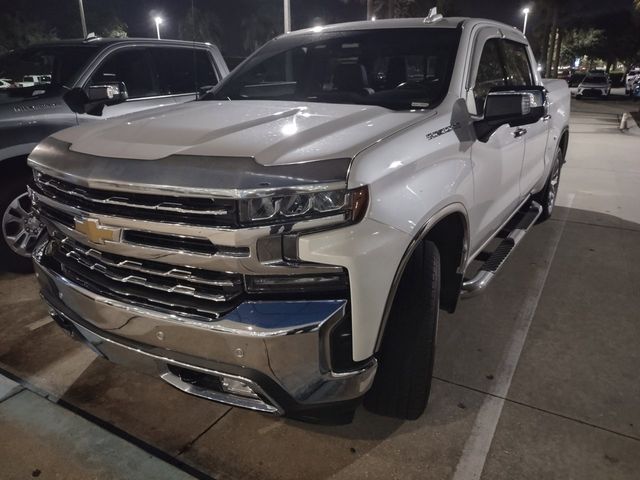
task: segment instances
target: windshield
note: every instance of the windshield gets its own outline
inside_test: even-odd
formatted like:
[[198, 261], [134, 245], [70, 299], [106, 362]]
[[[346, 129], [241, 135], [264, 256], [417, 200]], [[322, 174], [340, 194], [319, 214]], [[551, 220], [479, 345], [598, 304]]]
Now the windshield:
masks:
[[36, 46], [10, 52], [0, 58], [0, 77], [12, 83], [13, 87], [22, 88], [38, 86], [55, 86], [66, 85], [97, 50], [96, 45], [81, 45], [75, 46], [69, 45], [61, 46]]
[[602, 76], [588, 76], [584, 79], [584, 83], [599, 84], [603, 84], [607, 83], [606, 77]]
[[236, 70], [216, 89], [204, 96], [202, 100], [245, 100], [256, 99], [377, 105], [395, 109], [428, 108], [439, 104], [447, 93], [459, 40], [459, 31], [455, 29], [416, 28], [412, 29], [383, 29], [371, 31], [329, 32], [279, 38], [269, 43]]

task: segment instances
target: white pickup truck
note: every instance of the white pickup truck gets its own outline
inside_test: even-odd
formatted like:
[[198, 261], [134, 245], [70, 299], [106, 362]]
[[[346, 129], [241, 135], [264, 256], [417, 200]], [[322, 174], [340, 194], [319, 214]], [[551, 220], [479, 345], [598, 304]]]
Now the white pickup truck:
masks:
[[485, 20], [431, 16], [424, 18], [350, 23], [288, 33], [266, 44], [200, 100], [61, 131], [42, 142], [28, 158], [36, 179], [30, 195], [48, 232], [34, 250], [35, 269], [52, 316], [61, 326], [109, 359], [156, 375], [185, 392], [232, 405], [304, 419], [349, 420], [360, 401], [377, 413], [408, 419], [420, 417], [429, 399], [439, 309], [453, 312], [460, 297], [483, 290], [530, 227], [552, 213], [567, 147], [570, 95], [565, 81], [542, 82], [527, 39], [513, 27]]

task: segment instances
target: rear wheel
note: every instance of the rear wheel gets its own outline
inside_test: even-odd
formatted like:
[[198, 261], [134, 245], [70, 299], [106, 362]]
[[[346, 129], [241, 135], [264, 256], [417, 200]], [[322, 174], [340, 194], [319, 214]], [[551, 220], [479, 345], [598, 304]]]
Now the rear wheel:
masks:
[[539, 218], [539, 223], [551, 217], [556, 203], [559, 185], [562, 165], [564, 161], [562, 149], [558, 149], [552, 166], [550, 175], [545, 186], [542, 191], [535, 195], [534, 200], [542, 206], [543, 210]]
[[439, 306], [440, 286], [440, 255], [435, 245], [430, 242], [424, 242], [417, 249], [406, 268], [394, 300], [378, 358], [379, 364], [373, 386], [364, 399], [365, 406], [374, 413], [404, 419], [417, 419], [424, 411], [427, 405], [431, 386]]
[[33, 270], [31, 255], [43, 227], [33, 211], [30, 199], [27, 193], [26, 186], [30, 175], [22, 174], [9, 177], [0, 194], [0, 220], [1, 224], [0, 247], [0, 264], [10, 271], [20, 273], [28, 273]]

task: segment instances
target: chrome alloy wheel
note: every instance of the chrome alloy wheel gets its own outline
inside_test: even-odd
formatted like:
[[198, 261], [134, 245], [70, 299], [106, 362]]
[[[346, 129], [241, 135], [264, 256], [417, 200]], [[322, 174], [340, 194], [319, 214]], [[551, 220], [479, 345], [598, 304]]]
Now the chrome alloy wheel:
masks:
[[14, 199], [9, 205], [3, 214], [2, 219], [2, 234], [9, 248], [17, 254], [24, 257], [30, 257], [37, 240], [44, 227], [44, 226], [35, 215], [29, 195], [25, 192]]

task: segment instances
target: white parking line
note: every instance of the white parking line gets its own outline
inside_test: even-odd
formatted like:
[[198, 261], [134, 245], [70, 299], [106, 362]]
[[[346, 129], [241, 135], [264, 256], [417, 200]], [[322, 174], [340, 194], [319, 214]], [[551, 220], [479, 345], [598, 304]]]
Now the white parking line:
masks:
[[11, 396], [16, 392], [23, 389], [21, 385], [6, 377], [0, 374], [0, 402]]
[[42, 318], [42, 319], [35, 321], [27, 325], [28, 329], [31, 331], [35, 331], [35, 330], [52, 322], [53, 320], [48, 314], [47, 316]]
[[491, 446], [509, 388], [523, 349], [531, 323], [536, 311], [553, 260], [560, 240], [564, 231], [569, 211], [575, 197], [573, 193], [568, 195], [566, 204], [567, 209], [562, 217], [560, 226], [553, 237], [549, 241], [550, 246], [545, 261], [545, 268], [534, 273], [533, 283], [531, 289], [531, 294], [526, 297], [515, 323], [515, 327], [509, 344], [495, 375], [495, 381], [478, 412], [470, 435], [466, 442], [452, 480], [477, 480], [481, 477], [489, 450]]

